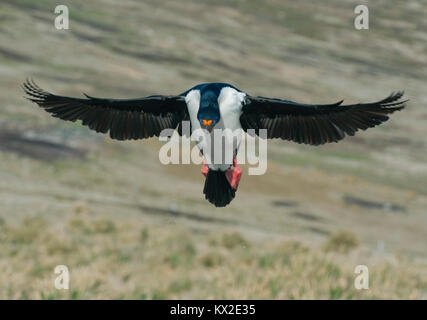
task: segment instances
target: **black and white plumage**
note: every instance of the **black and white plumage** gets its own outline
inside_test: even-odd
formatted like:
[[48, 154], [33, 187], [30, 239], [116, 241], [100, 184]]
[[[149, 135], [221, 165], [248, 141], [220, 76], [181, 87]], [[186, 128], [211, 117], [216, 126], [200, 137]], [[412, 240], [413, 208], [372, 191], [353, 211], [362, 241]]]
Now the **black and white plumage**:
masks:
[[172, 128], [176, 128], [179, 122], [181, 122], [187, 113], [185, 99], [183, 96], [170, 96], [156, 95], [134, 99], [105, 99], [92, 97], [85, 94], [86, 98], [73, 98], [64, 96], [54, 95], [45, 91], [40, 88], [33, 82], [27, 80], [24, 84], [24, 89], [30, 100], [36, 103], [43, 108], [53, 116], [63, 120], [74, 121], [81, 120], [82, 124], [97, 132], [105, 133], [109, 133], [112, 139], [120, 140], [141, 139], [158, 136], [163, 129]]
[[[342, 105], [343, 100], [332, 104], [303, 104], [287, 100], [251, 96], [229, 84], [221, 83], [208, 83], [198, 85], [178, 95], [155, 95], [134, 99], [112, 99], [96, 98], [85, 94], [86, 98], [77, 98], [55, 95], [41, 89], [33, 82], [27, 80], [23, 86], [29, 100], [33, 101], [53, 116], [65, 120], [74, 121], [79, 120], [91, 129], [103, 133], [109, 133], [111, 138], [119, 140], [140, 139], [159, 136], [163, 129], [177, 129], [182, 134], [181, 121], [190, 120], [192, 131], [203, 128], [208, 129], [205, 134], [210, 134], [212, 128], [250, 131], [254, 129], [255, 134], [259, 134], [259, 129], [267, 129], [267, 138], [279, 138], [305, 144], [316, 145], [339, 141], [347, 135], [353, 136], [359, 129], [364, 130], [378, 125], [388, 120], [391, 113], [403, 109], [406, 101], [402, 101], [403, 92], [394, 93], [382, 100], [371, 103]], [[232, 184], [230, 172], [238, 168], [237, 163], [207, 164], [205, 171], [206, 179], [204, 191], [206, 198], [217, 206], [225, 206], [234, 198], [241, 172]], [[240, 143], [239, 139], [233, 142], [237, 145], [236, 154]]]
[[380, 124], [388, 120], [388, 115], [404, 108], [405, 101], [398, 101], [403, 97], [403, 92], [397, 92], [380, 101], [370, 103], [346, 105], [342, 105], [343, 100], [333, 104], [321, 104], [317, 105], [296, 103], [291, 101], [261, 97], [247, 97], [242, 116], [240, 119], [243, 129], [251, 128], [257, 130], [262, 128], [267, 130], [268, 138], [278, 138], [311, 145], [319, 145], [331, 142], [337, 142], [347, 135], [352, 136], [360, 129], [365, 130]]

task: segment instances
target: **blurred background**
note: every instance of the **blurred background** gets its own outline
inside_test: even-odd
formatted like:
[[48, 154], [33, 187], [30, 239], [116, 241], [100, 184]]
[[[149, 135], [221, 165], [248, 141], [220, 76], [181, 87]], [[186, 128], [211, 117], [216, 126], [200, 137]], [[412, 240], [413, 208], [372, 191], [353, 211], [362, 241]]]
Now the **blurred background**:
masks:
[[[379, 0], [374, 2], [346, 0], [300, 1], [259, 0], [213, 1], [187, 0], [101, 1], [1, 0], [0, 7], [0, 299], [223, 299], [399, 299], [427, 299], [427, 124], [427, 6], [423, 0]], [[399, 89], [411, 100], [406, 109], [393, 115], [387, 123], [334, 144], [317, 147], [272, 140], [268, 146], [268, 172], [261, 176], [248, 176], [246, 169], [234, 202], [224, 208], [214, 208], [202, 195], [204, 180], [198, 165], [162, 165], [157, 158], [161, 143], [156, 139], [132, 142], [115, 142], [80, 125], [56, 120], [24, 98], [20, 84], [30, 75], [42, 88], [63, 95], [80, 96], [82, 92], [101, 97], [130, 98], [154, 94], [178, 94], [200, 82], [220, 81], [230, 83], [251, 94], [290, 99], [308, 103], [376, 101]], [[370, 10], [370, 29], [359, 31], [354, 28], [355, 6], [366, 3]], [[67, 5], [70, 11], [70, 30], [56, 30], [54, 8], [59, 4]], [[70, 271], [70, 290], [54, 289], [55, 265], [66, 265]], [[369, 269], [369, 290], [355, 290], [355, 266], [366, 265]]]

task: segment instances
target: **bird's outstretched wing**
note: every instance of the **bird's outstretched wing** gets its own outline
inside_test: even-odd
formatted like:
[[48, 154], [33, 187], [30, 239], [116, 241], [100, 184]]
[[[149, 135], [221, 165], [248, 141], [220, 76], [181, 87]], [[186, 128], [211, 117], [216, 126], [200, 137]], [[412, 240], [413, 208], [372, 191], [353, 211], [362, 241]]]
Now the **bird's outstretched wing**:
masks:
[[404, 108], [405, 101], [401, 101], [404, 92], [397, 92], [380, 101], [371, 103], [347, 105], [342, 105], [342, 101], [332, 104], [321, 105], [303, 104], [285, 100], [271, 98], [247, 96], [240, 120], [243, 130], [255, 129], [255, 134], [259, 134], [259, 129], [267, 129], [267, 138], [279, 138], [305, 144], [318, 145], [330, 142], [336, 142], [344, 138], [346, 134], [352, 136], [360, 129], [365, 130], [385, 122], [389, 119], [387, 115]]
[[135, 99], [105, 99], [92, 97], [85, 94], [86, 98], [77, 98], [55, 95], [45, 91], [38, 87], [34, 82], [27, 80], [23, 85], [23, 89], [28, 96], [27, 99], [33, 101], [52, 115], [61, 119], [71, 121], [81, 120], [82, 124], [98, 132], [105, 133], [109, 132], [111, 138], [119, 140], [141, 139], [160, 135], [161, 131], [168, 128], [175, 129], [177, 126], [186, 115], [187, 111], [185, 100], [183, 96], [170, 96], [156, 95]]

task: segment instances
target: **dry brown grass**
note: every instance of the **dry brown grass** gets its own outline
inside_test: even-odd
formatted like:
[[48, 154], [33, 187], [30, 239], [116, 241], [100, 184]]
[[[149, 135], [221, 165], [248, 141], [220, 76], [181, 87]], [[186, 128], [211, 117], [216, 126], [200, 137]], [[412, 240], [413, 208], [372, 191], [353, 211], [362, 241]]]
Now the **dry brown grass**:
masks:
[[[159, 226], [148, 229], [141, 222], [115, 219], [79, 218], [74, 212], [64, 223], [65, 232], [39, 218], [33, 217], [24, 218], [20, 224], [3, 223], [1, 227], [2, 240], [0, 250], [8, 259], [0, 259], [1, 283], [0, 298], [5, 299], [162, 299], [169, 298], [288, 299], [333, 299], [422, 298], [427, 284], [420, 274], [405, 261], [369, 264], [370, 280], [370, 289], [362, 291], [354, 289], [354, 269], [356, 261], [363, 260], [361, 253], [351, 256], [344, 254], [325, 254], [321, 251], [306, 246], [297, 241], [250, 242], [236, 231], [202, 237], [192, 235], [188, 228]], [[53, 285], [55, 276], [54, 267], [59, 264], [66, 264], [70, 271], [70, 289], [66, 291], [56, 290]]]

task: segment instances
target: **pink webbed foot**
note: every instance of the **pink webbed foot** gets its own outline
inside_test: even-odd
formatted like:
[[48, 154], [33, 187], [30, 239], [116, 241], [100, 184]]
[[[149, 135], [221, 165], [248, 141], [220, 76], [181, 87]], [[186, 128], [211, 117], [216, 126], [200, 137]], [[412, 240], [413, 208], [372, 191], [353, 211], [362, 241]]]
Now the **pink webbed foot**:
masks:
[[204, 160], [203, 165], [201, 171], [202, 175], [203, 174], [206, 178], [209, 171], [209, 169], [207, 165], [206, 160]]
[[242, 173], [242, 169], [238, 165], [236, 157], [234, 157], [233, 160], [233, 166], [229, 169], [226, 172], [226, 177], [232, 188], [233, 188], [236, 190], [237, 190], [241, 177]]

